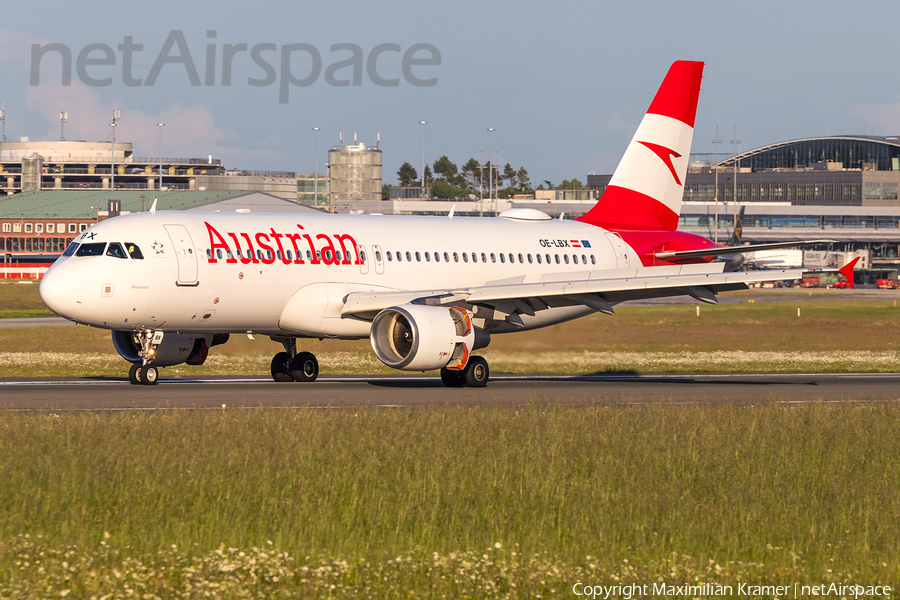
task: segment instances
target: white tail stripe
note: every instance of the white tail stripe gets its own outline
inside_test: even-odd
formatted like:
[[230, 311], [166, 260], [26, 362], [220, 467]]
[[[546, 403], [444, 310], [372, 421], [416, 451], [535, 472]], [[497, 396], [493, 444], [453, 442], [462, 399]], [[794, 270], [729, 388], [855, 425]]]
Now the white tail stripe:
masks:
[[656, 114], [646, 114], [615, 172], [609, 184], [639, 192], [655, 199], [664, 204], [675, 213], [679, 214], [683, 193], [683, 186], [678, 184], [665, 160], [641, 142], [646, 142], [666, 148], [673, 152], [669, 157], [679, 182], [684, 182], [689, 160], [693, 128], [676, 119]]

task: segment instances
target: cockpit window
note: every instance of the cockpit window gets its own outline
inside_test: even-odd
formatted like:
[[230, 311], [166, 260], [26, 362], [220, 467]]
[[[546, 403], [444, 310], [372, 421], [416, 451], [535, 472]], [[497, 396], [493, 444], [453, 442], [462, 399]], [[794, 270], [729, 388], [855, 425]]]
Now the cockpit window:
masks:
[[76, 250], [76, 256], [80, 257], [93, 256], [101, 256], [103, 253], [107, 243], [84, 243]]
[[123, 259], [127, 259], [127, 256], [121, 244], [116, 242], [113, 242], [109, 244], [106, 254], [108, 256], [110, 256]]
[[74, 255], [80, 244], [73, 242], [69, 244], [69, 245], [63, 254], [63, 256], [68, 256], [66, 257], [72, 256]]
[[125, 247], [128, 253], [132, 259], [144, 259], [142, 253], [137, 245], [131, 242], [126, 242]]

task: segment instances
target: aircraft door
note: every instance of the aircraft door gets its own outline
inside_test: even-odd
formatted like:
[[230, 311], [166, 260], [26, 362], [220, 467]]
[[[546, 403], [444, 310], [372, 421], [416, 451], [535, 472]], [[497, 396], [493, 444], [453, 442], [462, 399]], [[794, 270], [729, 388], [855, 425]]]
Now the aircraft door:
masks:
[[383, 274], [384, 270], [384, 256], [381, 247], [377, 245], [372, 245], [373, 253], [373, 257], [375, 268], [376, 274]]
[[184, 287], [195, 287], [199, 285], [198, 276], [198, 265], [196, 253], [194, 251], [192, 240], [185, 226], [173, 224], [169, 224], [164, 226], [170, 238], [177, 261], [178, 274], [176, 285]]
[[361, 274], [368, 274], [369, 270], [369, 262], [371, 259], [366, 250], [365, 246], [361, 245], [358, 245], [357, 249], [360, 259], [360, 270]]

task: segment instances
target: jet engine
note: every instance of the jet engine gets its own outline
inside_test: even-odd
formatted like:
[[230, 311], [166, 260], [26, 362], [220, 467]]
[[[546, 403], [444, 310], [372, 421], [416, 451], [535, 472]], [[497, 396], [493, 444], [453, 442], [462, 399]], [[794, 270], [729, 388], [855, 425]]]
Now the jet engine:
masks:
[[[229, 334], [221, 334], [203, 335], [168, 333], [163, 335], [162, 341], [153, 347], [153, 357], [152, 364], [156, 366], [170, 366], [185, 363], [192, 365], [202, 365], [206, 359], [210, 348], [228, 342]], [[112, 337], [114, 346], [117, 352], [126, 360], [133, 363], [138, 363], [142, 362], [140, 355], [141, 344], [140, 339], [140, 332], [124, 331], [112, 331]]]
[[406, 304], [383, 309], [373, 320], [370, 336], [372, 347], [377, 357], [388, 366], [399, 370], [421, 371], [445, 368], [452, 370], [461, 370], [466, 366], [471, 351], [486, 347], [490, 341], [489, 333], [472, 325], [471, 316], [464, 308]]

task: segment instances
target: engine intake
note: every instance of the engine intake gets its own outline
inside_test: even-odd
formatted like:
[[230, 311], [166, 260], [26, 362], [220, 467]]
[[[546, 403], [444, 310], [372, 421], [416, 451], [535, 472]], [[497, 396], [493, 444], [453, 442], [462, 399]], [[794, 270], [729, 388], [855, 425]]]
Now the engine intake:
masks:
[[471, 351], [488, 345], [490, 336], [485, 332], [474, 327], [469, 313], [464, 309], [456, 307], [445, 307], [408, 304], [383, 309], [373, 320], [370, 336], [371, 343], [376, 356], [387, 366], [400, 370], [421, 371], [443, 368], [460, 371], [466, 366]]
[[[206, 360], [209, 348], [227, 342], [229, 338], [228, 334], [201, 335], [168, 333], [163, 336], [162, 342], [155, 347], [152, 363], [156, 366], [170, 366], [185, 363], [193, 365], [202, 365]], [[138, 336], [139, 332], [125, 331], [112, 331], [112, 337], [114, 346], [117, 352], [126, 360], [133, 363], [143, 362], [140, 356], [140, 342]]]

